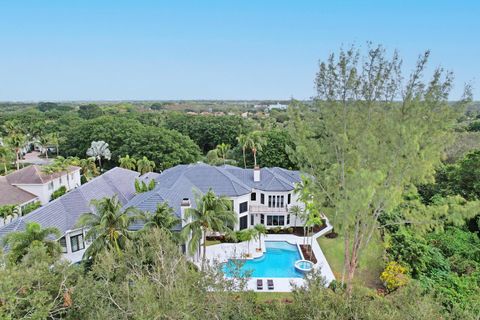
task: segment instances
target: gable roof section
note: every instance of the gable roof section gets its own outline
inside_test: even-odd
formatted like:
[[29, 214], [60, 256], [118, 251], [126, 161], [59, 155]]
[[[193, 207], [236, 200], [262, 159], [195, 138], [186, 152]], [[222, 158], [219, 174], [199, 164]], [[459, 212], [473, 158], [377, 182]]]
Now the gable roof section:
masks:
[[111, 197], [118, 194], [119, 201], [124, 205], [132, 198], [135, 192], [134, 187], [134, 181], [139, 175], [137, 172], [121, 168], [113, 168], [102, 175], [69, 192], [64, 195], [28, 214], [15, 220], [9, 224], [0, 229], [0, 238], [13, 231], [23, 230], [27, 222], [37, 222], [43, 227], [56, 227], [63, 234], [68, 230], [75, 229], [77, 220], [82, 214], [90, 211], [90, 201], [94, 199], [100, 199], [104, 197]]
[[37, 196], [33, 194], [10, 184], [4, 176], [0, 176], [0, 206], [7, 205], [20, 205], [38, 198]]
[[[14, 185], [17, 184], [43, 184], [47, 183], [52, 180], [58, 178], [67, 174], [67, 171], [56, 172], [51, 174], [47, 174], [42, 171], [42, 166], [36, 165], [31, 165], [6, 175], [6, 178], [9, 183]], [[80, 167], [70, 166], [69, 169], [70, 173], [75, 171], [80, 170]]]

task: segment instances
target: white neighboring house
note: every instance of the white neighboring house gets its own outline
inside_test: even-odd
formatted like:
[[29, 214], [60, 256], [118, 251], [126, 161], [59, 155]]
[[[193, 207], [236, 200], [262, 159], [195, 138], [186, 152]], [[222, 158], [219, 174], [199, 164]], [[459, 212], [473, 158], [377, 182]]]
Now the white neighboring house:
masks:
[[46, 204], [50, 201], [52, 193], [63, 186], [69, 191], [80, 186], [81, 185], [80, 174], [80, 167], [72, 166], [69, 167], [68, 171], [56, 172], [52, 174], [47, 174], [42, 171], [42, 166], [38, 165], [31, 165], [11, 173], [5, 176], [5, 177], [9, 184], [37, 196], [42, 205]]
[[26, 215], [12, 221], [4, 226], [0, 226], [0, 239], [7, 234], [12, 232], [25, 230], [26, 224], [30, 222], [35, 222], [40, 224], [42, 228], [49, 227], [54, 227], [58, 229], [62, 235], [58, 240], [62, 246], [63, 257], [73, 263], [78, 262], [82, 259], [83, 255], [89, 244], [85, 239], [85, 229], [77, 227], [77, 221], [82, 214], [93, 211], [90, 205], [91, 200], [117, 196], [119, 201], [124, 204], [134, 197], [135, 193], [134, 183], [139, 174], [138, 172], [120, 168], [114, 168], [56, 199]]
[[[17, 187], [10, 184], [5, 176], [0, 176], [0, 206], [13, 205], [18, 207], [23, 212], [24, 207], [31, 203], [33, 203], [40, 200], [37, 196], [29, 192]], [[4, 221], [0, 220], [0, 226], [4, 225]]]

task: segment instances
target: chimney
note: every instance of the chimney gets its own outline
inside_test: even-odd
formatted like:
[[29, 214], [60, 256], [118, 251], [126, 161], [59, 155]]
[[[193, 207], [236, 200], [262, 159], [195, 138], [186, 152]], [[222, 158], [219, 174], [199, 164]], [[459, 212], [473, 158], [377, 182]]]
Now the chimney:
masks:
[[[186, 221], [185, 216], [185, 210], [191, 207], [191, 204], [189, 198], [183, 198], [180, 204], [180, 210], [182, 223], [182, 227], [190, 222], [191, 221]], [[189, 220], [191, 220], [190, 218]]]
[[261, 178], [260, 171], [261, 173], [260, 166], [259, 168], [258, 166], [254, 168], [253, 172], [253, 176], [254, 182], [260, 182]]

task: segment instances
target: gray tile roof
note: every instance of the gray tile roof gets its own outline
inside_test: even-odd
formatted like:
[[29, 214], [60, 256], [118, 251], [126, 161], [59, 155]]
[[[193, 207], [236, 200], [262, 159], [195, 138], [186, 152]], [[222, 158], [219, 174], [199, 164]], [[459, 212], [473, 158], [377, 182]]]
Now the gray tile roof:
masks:
[[174, 209], [177, 216], [180, 216], [180, 203], [183, 198], [194, 199], [193, 190], [196, 189], [203, 193], [207, 192], [210, 188], [218, 195], [233, 197], [249, 194], [254, 189], [266, 191], [290, 191], [294, 189], [294, 184], [300, 181], [300, 175], [298, 171], [294, 171], [278, 168], [261, 168], [261, 181], [257, 182], [253, 182], [253, 169], [243, 169], [238, 167], [228, 166], [212, 166], [201, 163], [186, 165], [180, 165], [166, 170], [156, 177], [156, 188], [151, 191], [137, 195], [124, 206], [127, 207], [135, 207], [141, 210], [153, 212], [156, 208], [157, 204], [161, 202], [166, 202]]
[[23, 230], [27, 222], [37, 222], [43, 227], [55, 227], [59, 229], [62, 234], [68, 230], [75, 229], [75, 225], [80, 215], [90, 211], [90, 200], [118, 195], [119, 200], [122, 204], [126, 204], [135, 195], [134, 182], [139, 175], [137, 172], [117, 167], [108, 171], [100, 176], [95, 178], [61, 197], [16, 220], [5, 226], [0, 228], [0, 238], [10, 232]]

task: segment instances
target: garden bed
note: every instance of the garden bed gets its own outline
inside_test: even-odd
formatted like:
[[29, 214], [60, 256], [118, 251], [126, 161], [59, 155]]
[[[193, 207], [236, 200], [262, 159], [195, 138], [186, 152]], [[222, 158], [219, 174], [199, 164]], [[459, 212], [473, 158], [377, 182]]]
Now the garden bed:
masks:
[[306, 245], [302, 244], [301, 243], [300, 247], [302, 251], [303, 256], [305, 260], [308, 260], [315, 264], [317, 263], [317, 260], [313, 251], [312, 249], [311, 251], [311, 246], [307, 244]]

